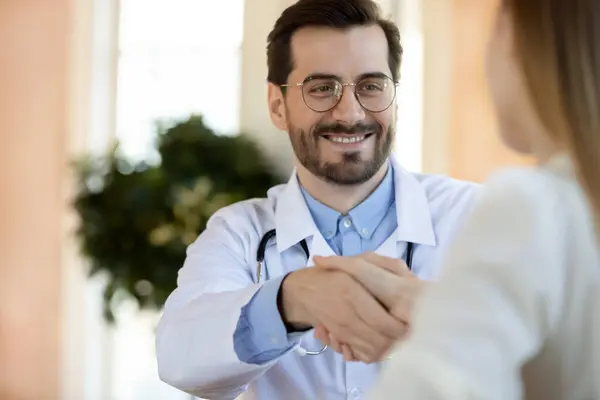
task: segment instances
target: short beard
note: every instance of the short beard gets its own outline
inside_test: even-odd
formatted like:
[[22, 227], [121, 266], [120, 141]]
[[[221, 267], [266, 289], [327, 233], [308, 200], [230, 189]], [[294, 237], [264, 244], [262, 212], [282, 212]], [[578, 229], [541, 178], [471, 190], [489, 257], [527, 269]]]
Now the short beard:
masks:
[[[395, 135], [394, 129], [390, 126], [384, 135], [381, 125], [359, 123], [350, 127], [337, 124], [320, 124], [316, 126], [308, 133], [301, 129], [297, 129], [290, 125], [288, 131], [293, 150], [299, 162], [315, 176], [329, 183], [341, 186], [359, 185], [371, 179], [382, 167], [390, 155]], [[320, 159], [318, 142], [321, 138], [321, 134], [326, 132], [335, 133], [345, 133], [349, 134], [366, 132], [373, 133], [376, 141], [373, 155], [368, 159], [364, 159], [360, 152], [350, 152], [343, 154], [342, 160], [336, 163], [324, 162]]]

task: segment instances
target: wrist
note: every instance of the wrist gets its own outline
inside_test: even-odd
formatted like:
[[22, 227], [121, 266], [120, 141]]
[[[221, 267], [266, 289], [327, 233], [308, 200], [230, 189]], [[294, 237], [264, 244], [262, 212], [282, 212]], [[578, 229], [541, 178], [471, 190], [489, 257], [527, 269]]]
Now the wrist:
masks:
[[303, 307], [300, 300], [302, 297], [298, 295], [297, 287], [295, 284], [296, 273], [292, 272], [283, 279], [278, 296], [278, 307], [283, 322], [289, 332], [295, 332], [307, 330], [311, 328], [311, 324], [303, 311]]

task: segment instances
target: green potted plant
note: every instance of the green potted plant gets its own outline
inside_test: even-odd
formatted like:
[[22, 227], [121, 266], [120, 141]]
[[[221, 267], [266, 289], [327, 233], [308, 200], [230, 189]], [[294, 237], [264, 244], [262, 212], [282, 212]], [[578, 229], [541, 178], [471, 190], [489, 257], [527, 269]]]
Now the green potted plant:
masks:
[[177, 272], [183, 263], [187, 246], [203, 231], [210, 216], [220, 208], [241, 200], [256, 197], [264, 197], [268, 188], [281, 182], [280, 178], [270, 167], [256, 145], [243, 135], [233, 136], [218, 135], [205, 124], [201, 116], [194, 116], [175, 124], [158, 126], [157, 147], [161, 159], [157, 166], [143, 162], [133, 163], [120, 155], [117, 147], [107, 156], [95, 159], [87, 157], [76, 164], [79, 184], [74, 204], [80, 220], [77, 234], [84, 254], [90, 262], [90, 275], [102, 272], [109, 276], [104, 294], [105, 316], [110, 321], [114, 320], [113, 308], [123, 293], [136, 299], [141, 308], [160, 309], [168, 296], [176, 287]]

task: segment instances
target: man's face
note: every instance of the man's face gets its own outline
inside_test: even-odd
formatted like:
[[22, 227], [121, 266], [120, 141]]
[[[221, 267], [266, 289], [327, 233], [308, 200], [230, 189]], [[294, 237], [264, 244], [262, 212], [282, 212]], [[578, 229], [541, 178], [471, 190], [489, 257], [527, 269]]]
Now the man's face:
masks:
[[[390, 153], [394, 137], [396, 107], [394, 103], [381, 112], [371, 112], [362, 107], [355, 95], [355, 90], [371, 90], [372, 85], [362, 89], [354, 86], [344, 86], [339, 103], [329, 111], [317, 112], [307, 105], [303, 98], [303, 87], [296, 86], [310, 76], [323, 75], [338, 77], [341, 83], [356, 83], [361, 77], [378, 74], [392, 76], [388, 63], [388, 44], [384, 33], [378, 25], [342, 30], [318, 27], [301, 28], [292, 36], [291, 45], [294, 69], [289, 76], [285, 97], [279, 87], [270, 85], [269, 92], [271, 116], [278, 128], [288, 131], [294, 152], [300, 164], [314, 175], [326, 181], [341, 185], [356, 185], [369, 180], [383, 165]], [[313, 100], [318, 102], [323, 93], [331, 93], [331, 88], [318, 88], [312, 91]]]

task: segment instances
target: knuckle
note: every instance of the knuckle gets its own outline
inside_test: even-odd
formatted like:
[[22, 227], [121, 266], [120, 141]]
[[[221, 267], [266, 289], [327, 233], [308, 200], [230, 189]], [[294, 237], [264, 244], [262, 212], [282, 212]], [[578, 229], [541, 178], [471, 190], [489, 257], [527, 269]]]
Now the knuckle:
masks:
[[345, 343], [350, 342], [352, 338], [350, 333], [349, 333], [347, 329], [341, 328], [339, 333], [336, 336], [337, 341], [341, 343]]
[[377, 349], [373, 349], [371, 352], [367, 353], [366, 357], [367, 359], [367, 363], [373, 363], [378, 362], [381, 358], [382, 351], [378, 348]]
[[401, 271], [403, 271], [406, 267], [406, 265], [404, 261], [400, 259], [394, 259], [393, 262], [394, 267], [398, 270]]
[[372, 322], [374, 322], [374, 326], [380, 331], [387, 332], [391, 330], [396, 324], [396, 319], [392, 317], [392, 316], [388, 314], [383, 312]]
[[353, 286], [352, 283], [354, 282], [350, 275], [346, 273], [342, 272], [337, 272], [336, 274], [340, 283], [340, 285], [344, 286], [345, 288], [349, 288]]
[[395, 344], [395, 340], [392, 340], [384, 338], [377, 345], [373, 350], [372, 353], [372, 357], [373, 361], [377, 361], [381, 360], [391, 347], [394, 342]]
[[335, 350], [336, 352], [340, 352], [341, 348], [340, 342], [339, 342], [337, 338], [333, 337], [332, 337], [330, 341], [329, 346]]
[[[341, 294], [346, 302], [354, 303], [356, 300], [358, 296], [358, 292], [354, 286], [351, 281], [348, 281], [343, 283], [342, 289], [342, 293]], [[347, 279], [351, 279], [348, 276]]]
[[390, 312], [395, 318], [405, 322], [406, 323], [410, 322], [411, 316], [411, 310], [409, 305], [405, 302], [401, 302], [391, 309]]
[[405, 323], [401, 323], [400, 327], [397, 331], [395, 337], [398, 339], [400, 339], [404, 337], [407, 333], [409, 329], [409, 324]]
[[364, 356], [364, 358], [363, 362], [367, 364], [370, 364], [374, 362], [375, 358], [370, 354], [368, 354]]
[[357, 294], [351, 290], [346, 290], [348, 291], [345, 291], [343, 297], [346, 303], [352, 305], [353, 305], [357, 304], [358, 300], [357, 299]]
[[382, 332], [386, 332], [386, 336], [396, 338], [400, 337], [404, 332], [406, 330], [405, 323], [392, 318], [389, 322], [382, 326]]
[[345, 332], [349, 331], [352, 325], [352, 319], [349, 312], [343, 312], [343, 311], [338, 314], [338, 319], [337, 323], [338, 327], [341, 331], [345, 333]]
[[341, 330], [346, 331], [350, 326], [350, 322], [348, 318], [341, 318], [338, 323], [338, 326]]

